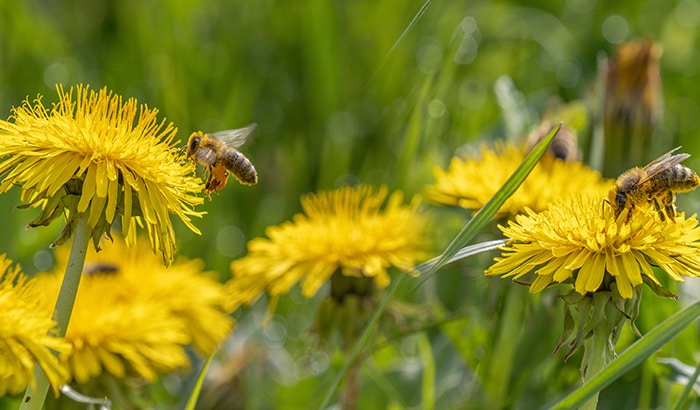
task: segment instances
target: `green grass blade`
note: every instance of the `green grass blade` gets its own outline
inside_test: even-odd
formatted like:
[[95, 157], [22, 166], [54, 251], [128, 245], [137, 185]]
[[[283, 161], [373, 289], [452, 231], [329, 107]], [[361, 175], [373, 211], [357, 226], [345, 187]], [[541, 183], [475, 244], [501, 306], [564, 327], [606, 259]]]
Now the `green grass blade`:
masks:
[[677, 400], [673, 406], [673, 410], [679, 410], [687, 408], [687, 402], [694, 387], [697, 383], [698, 379], [700, 376], [700, 364], [698, 364], [695, 369], [692, 375], [689, 376], [683, 390]]
[[193, 387], [185, 407], [185, 410], [194, 410], [206, 375], [213, 359], [216, 353], [217, 352], [213, 352], [209, 357], [202, 367], [201, 371], [195, 384]]
[[[466, 246], [458, 250], [445, 264], [449, 264], [476, 254], [484, 252], [498, 249], [498, 247], [506, 244], [507, 240], [505, 239], [499, 239], [497, 240], [488, 241]], [[437, 256], [416, 267], [423, 274], [427, 272], [441, 259], [441, 256]]]
[[[549, 144], [562, 126], [561, 122], [550, 131], [548, 135], [533, 148], [520, 165], [493, 197], [477, 213], [463, 228], [434, 263], [429, 266], [425, 273], [430, 274], [451, 261], [456, 254], [487, 225], [504, 203], [519, 187], [546, 151]], [[422, 274], [421, 264], [418, 269]]]
[[[550, 143], [561, 127], [561, 123], [550, 131], [548, 135], [533, 148], [521, 164], [499, 190], [475, 216], [469, 220], [443, 253], [435, 260], [430, 260], [419, 265], [415, 268], [423, 274], [431, 274], [435, 272], [441, 267], [450, 262], [457, 253], [487, 225], [503, 204], [518, 188], [546, 151]], [[382, 298], [373, 315], [363, 331], [341, 369], [327, 390], [319, 409], [326, 409], [344, 377], [351, 365], [356, 359], [372, 333], [393, 294], [406, 275], [398, 275], [392, 282]]]
[[374, 72], [367, 84], [368, 85], [371, 83], [387, 62], [395, 50], [403, 41], [406, 36], [417, 24], [427, 10], [431, 3], [431, 0], [426, 0], [419, 10], [414, 16], [407, 26], [395, 42], [387, 53], [380, 62]]
[[425, 108], [432, 97], [430, 97], [434, 82], [432, 77], [428, 77], [421, 88], [416, 106], [408, 121], [408, 125], [402, 142], [397, 160], [396, 171], [399, 176], [398, 182], [399, 186], [407, 186], [407, 181], [409, 177], [412, 162], [416, 158], [416, 154], [421, 143], [421, 136], [424, 131], [424, 127], [423, 120], [425, 116]]
[[627, 349], [605, 369], [562, 400], [550, 408], [555, 409], [564, 409], [577, 408], [588, 399], [616, 380], [632, 368], [650, 356], [666, 343], [674, 337], [700, 316], [700, 302], [696, 302], [665, 320]]

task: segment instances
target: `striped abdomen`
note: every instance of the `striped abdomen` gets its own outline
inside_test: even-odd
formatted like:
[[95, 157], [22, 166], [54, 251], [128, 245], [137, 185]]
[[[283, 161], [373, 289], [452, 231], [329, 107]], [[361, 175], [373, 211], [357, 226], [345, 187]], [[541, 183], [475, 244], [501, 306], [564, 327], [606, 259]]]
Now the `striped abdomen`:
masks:
[[238, 150], [231, 148], [227, 148], [224, 154], [219, 159], [220, 163], [234, 175], [241, 183], [250, 185], [257, 184], [258, 178], [255, 168], [251, 161]]

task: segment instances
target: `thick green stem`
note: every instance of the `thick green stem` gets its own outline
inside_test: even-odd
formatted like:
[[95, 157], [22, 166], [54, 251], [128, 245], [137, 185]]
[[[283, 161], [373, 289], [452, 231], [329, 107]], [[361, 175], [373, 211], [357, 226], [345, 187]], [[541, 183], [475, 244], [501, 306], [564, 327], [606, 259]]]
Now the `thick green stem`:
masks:
[[[56, 322], [57, 333], [61, 337], [65, 335], [74, 305], [83, 269], [90, 234], [87, 222], [87, 214], [79, 214], [73, 236], [73, 243], [63, 281], [54, 310], [53, 318]], [[20, 410], [38, 410], [42, 409], [50, 386], [49, 381], [42, 369], [37, 365], [34, 370], [35, 386], [28, 386]]]
[[516, 344], [512, 342], [520, 340], [525, 318], [526, 306], [528, 294], [522, 289], [508, 286], [503, 294], [504, 304], [503, 310], [499, 321], [498, 332], [494, 345], [493, 351], [485, 377], [485, 387], [491, 401], [489, 404], [499, 408], [505, 407], [510, 387], [509, 383], [516, 358]]
[[[586, 364], [584, 378], [586, 382], [602, 371], [609, 363], [612, 360], [613, 354], [610, 343], [610, 333], [604, 328], [597, 328], [589, 338], [584, 342]], [[583, 410], [595, 410], [597, 407], [599, 391], [585, 403], [581, 408]]]

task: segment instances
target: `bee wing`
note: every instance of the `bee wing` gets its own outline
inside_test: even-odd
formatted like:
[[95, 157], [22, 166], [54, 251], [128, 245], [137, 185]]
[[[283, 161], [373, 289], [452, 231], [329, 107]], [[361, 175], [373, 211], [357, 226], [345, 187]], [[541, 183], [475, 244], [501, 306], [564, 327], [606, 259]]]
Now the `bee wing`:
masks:
[[640, 183], [650, 179], [662, 172], [675, 166], [691, 156], [686, 153], [670, 155], [681, 147], [679, 146], [666, 153], [648, 164], [644, 168], [646, 176], [640, 182]]
[[220, 140], [226, 145], [233, 148], [237, 148], [243, 145], [251, 134], [257, 129], [257, 124], [254, 123], [242, 128], [236, 129], [225, 130], [212, 133], [211, 135]]

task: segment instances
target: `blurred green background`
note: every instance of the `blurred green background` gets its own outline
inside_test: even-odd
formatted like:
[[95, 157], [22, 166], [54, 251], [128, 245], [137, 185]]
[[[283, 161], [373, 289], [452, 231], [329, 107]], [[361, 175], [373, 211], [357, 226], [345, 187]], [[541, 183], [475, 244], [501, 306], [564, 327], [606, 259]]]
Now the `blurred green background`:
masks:
[[[553, 1], [318, 1], [191, 1], [179, 0], [45, 1], [5, 2], [0, 9], [0, 115], [8, 117], [11, 108], [42, 93], [45, 102], [55, 101], [55, 84], [102, 86], [156, 108], [179, 128], [178, 138], [184, 142], [192, 131], [214, 131], [258, 123], [258, 134], [240, 150], [256, 165], [261, 182], [249, 188], [233, 182], [199, 209], [209, 213], [196, 223], [204, 235], [198, 237], [176, 222], [180, 255], [202, 259], [225, 280], [231, 260], [244, 255], [246, 242], [300, 211], [299, 195], [354, 183], [384, 184], [413, 196], [432, 181], [432, 166], [444, 167], [460, 145], [530, 129], [551, 97], [558, 96], [564, 102], [596, 97], [594, 85], [600, 55], [612, 55], [618, 43], [646, 36], [662, 44], [664, 119], [659, 133], [694, 156], [685, 165], [700, 170], [699, 40], [700, 3], [694, 0], [593, 2], [585, 0]], [[410, 284], [402, 294], [407, 300], [441, 306], [441, 319], [377, 352], [362, 390], [362, 408], [425, 408], [420, 387], [423, 362], [417, 337], [429, 339], [437, 371], [439, 408], [482, 408], [490, 403], [483, 392], [502, 391], [505, 397], [498, 407], [529, 408], [549, 402], [579, 383], [576, 356], [567, 364], [551, 353], [561, 330], [561, 306], [553, 295], [530, 298], [525, 289], [480, 275], [493, 254], [451, 267], [419, 289]], [[280, 305], [280, 316], [274, 321], [285, 331], [284, 349], [293, 368], [273, 374], [249, 370], [246, 388], [249, 408], [305, 408], [328, 383], [339, 363], [331, 355], [319, 369], [303, 334], [315, 307], [294, 295]], [[24, 231], [37, 210], [17, 210], [19, 189], [0, 196], [0, 249], [31, 273], [52, 267], [53, 258], [47, 245], [60, 233], [61, 225]], [[653, 371], [641, 368], [603, 394], [604, 408], [655, 405], [668, 399]], [[468, 213], [455, 210], [433, 210], [437, 219], [433, 249], [438, 251], [458, 230]], [[502, 76], [511, 78], [523, 118], [504, 118], [493, 87]], [[652, 294], [646, 299], [658, 307], [644, 310], [639, 328], [648, 329], [677, 308], [676, 302], [662, 301]], [[520, 310], [519, 330], [503, 334], [499, 314], [508, 309], [508, 301]], [[684, 341], [691, 346], [678, 355], [687, 362], [698, 354], [694, 330]], [[241, 315], [240, 331], [255, 332], [259, 317]], [[697, 210], [698, 193], [686, 194], [687, 213]]]

